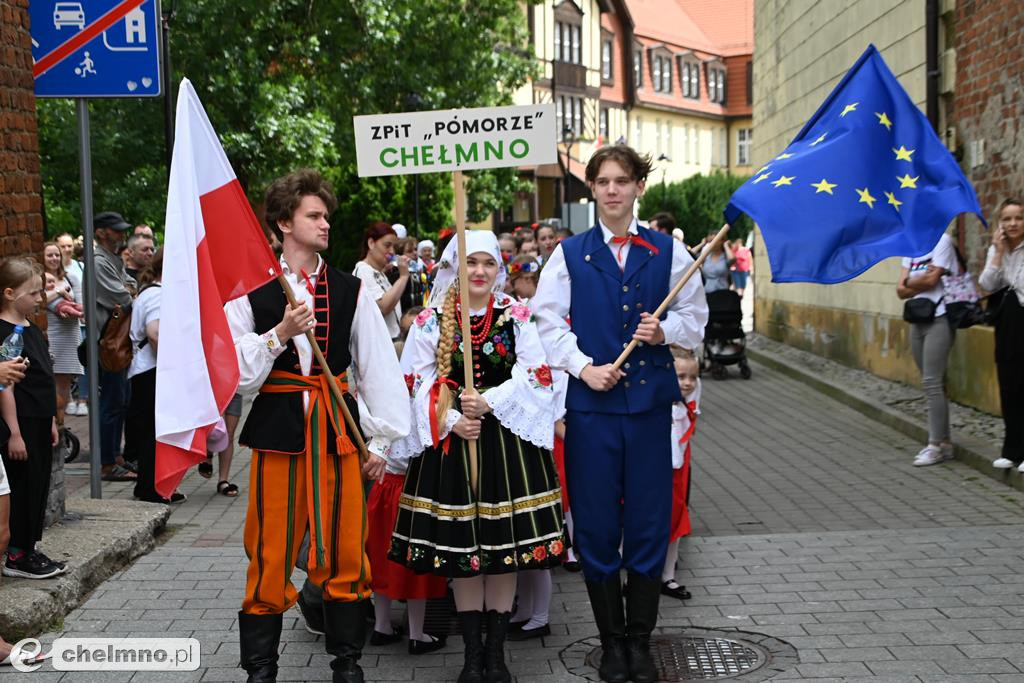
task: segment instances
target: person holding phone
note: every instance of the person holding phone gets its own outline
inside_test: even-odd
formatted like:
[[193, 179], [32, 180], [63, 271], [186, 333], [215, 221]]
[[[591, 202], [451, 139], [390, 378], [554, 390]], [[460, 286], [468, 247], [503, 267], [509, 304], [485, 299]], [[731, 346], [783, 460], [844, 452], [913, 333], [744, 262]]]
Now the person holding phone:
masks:
[[[395, 245], [398, 239], [391, 225], [384, 222], [378, 222], [373, 224], [365, 231], [361, 246], [361, 259], [354, 268], [353, 275], [362, 280], [367, 292], [380, 308], [392, 340], [400, 338], [400, 322], [402, 313], [401, 298], [408, 284], [410, 276], [409, 259], [405, 254], [395, 256]], [[392, 283], [385, 272], [390, 268], [397, 268], [398, 278]]]

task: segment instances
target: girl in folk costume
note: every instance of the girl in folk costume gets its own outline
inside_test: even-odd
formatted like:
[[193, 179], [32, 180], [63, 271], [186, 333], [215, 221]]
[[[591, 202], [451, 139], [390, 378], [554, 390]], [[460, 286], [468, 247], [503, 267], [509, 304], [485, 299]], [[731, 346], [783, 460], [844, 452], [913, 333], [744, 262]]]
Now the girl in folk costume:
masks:
[[672, 403], [672, 454], [673, 476], [672, 514], [669, 541], [662, 578], [661, 594], [681, 600], [692, 598], [691, 593], [674, 579], [678, 554], [679, 540], [690, 533], [692, 529], [688, 509], [690, 485], [691, 459], [690, 443], [696, 426], [701, 390], [699, 375], [699, 364], [691, 351], [673, 346], [672, 350], [674, 365], [683, 401]]
[[[409, 462], [410, 450], [407, 446], [408, 439], [394, 443], [386, 468], [386, 473], [382, 482], [373, 486], [367, 502], [369, 533], [367, 551], [372, 569], [372, 587], [374, 595], [375, 626], [369, 643], [376, 646], [390, 644], [401, 640], [401, 632], [391, 625], [391, 603], [396, 600], [406, 600], [409, 632], [408, 650], [411, 655], [426, 654], [442, 648], [447, 644], [445, 635], [424, 633], [424, 625], [427, 599], [444, 598], [447, 591], [447, 584], [444, 578], [430, 574], [416, 574], [403, 565], [388, 559], [392, 532], [395, 526]], [[402, 369], [411, 393], [413, 384], [411, 370], [403, 365]]]
[[[439, 262], [430, 304], [415, 321], [403, 354], [403, 365], [410, 369], [414, 416], [412, 431], [402, 446], [413, 454], [400, 504], [389, 557], [417, 572], [451, 577], [465, 648], [465, 663], [458, 680], [463, 683], [511, 681], [502, 653], [519, 570], [555, 567], [564, 548], [560, 488], [551, 455], [555, 402], [552, 379], [529, 308], [504, 295], [505, 273], [495, 235], [471, 230], [466, 235], [469, 305], [459, 301], [457, 240], [450, 241]], [[471, 360], [465, 361], [459, 323], [461, 314], [471, 315]], [[469, 440], [478, 442], [478, 481], [470, 482]], [[462, 391], [463, 362], [471, 362], [477, 392]], [[480, 636], [486, 619], [487, 645]]]

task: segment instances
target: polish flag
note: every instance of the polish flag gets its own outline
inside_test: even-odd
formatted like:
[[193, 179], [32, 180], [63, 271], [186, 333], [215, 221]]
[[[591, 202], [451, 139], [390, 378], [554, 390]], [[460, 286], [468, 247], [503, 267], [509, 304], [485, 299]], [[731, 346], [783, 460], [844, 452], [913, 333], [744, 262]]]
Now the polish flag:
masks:
[[183, 78], [178, 91], [174, 145], [167, 202], [156, 387], [156, 489], [161, 496], [170, 497], [189, 467], [205, 460], [207, 437], [236, 391], [240, 376], [232, 338], [223, 308], [226, 303], [261, 286], [281, 273], [280, 267], [234, 173], [191, 83]]

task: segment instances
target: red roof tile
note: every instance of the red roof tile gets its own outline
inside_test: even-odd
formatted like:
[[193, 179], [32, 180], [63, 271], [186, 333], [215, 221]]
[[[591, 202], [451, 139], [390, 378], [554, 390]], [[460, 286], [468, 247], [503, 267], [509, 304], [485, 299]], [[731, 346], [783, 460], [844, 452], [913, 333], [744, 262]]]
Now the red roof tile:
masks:
[[753, 0], [674, 0], [681, 8], [705, 34], [716, 49], [712, 50], [723, 56], [752, 53], [754, 42], [754, 11]]

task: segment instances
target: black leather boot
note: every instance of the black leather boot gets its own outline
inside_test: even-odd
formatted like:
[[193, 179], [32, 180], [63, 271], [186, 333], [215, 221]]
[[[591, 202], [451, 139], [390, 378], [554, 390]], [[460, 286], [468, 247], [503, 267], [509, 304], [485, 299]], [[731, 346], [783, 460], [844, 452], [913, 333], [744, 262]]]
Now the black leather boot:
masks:
[[323, 606], [326, 651], [335, 657], [331, 664], [334, 683], [363, 683], [364, 679], [363, 672], [357, 663], [366, 637], [366, 626], [363, 601], [344, 602], [324, 601]]
[[659, 677], [657, 669], [651, 656], [649, 644], [650, 636], [656, 625], [658, 616], [658, 608], [661, 586], [660, 581], [639, 574], [629, 573], [626, 595], [626, 638], [630, 677], [633, 683], [655, 683]]
[[278, 670], [278, 653], [283, 619], [281, 614], [256, 615], [239, 612], [240, 665], [248, 674], [247, 683], [275, 683]]
[[587, 589], [595, 619], [601, 637], [602, 653], [599, 674], [600, 678], [608, 683], [624, 683], [629, 680], [629, 670], [625, 642], [626, 631], [622, 597], [622, 590], [619, 577], [615, 576], [602, 582], [586, 582]]
[[488, 610], [486, 614], [487, 631], [484, 654], [486, 678], [487, 683], [511, 683], [511, 675], [505, 663], [504, 656], [504, 645], [508, 629], [509, 619], [512, 613], [506, 612], [500, 613], [494, 610]]
[[483, 611], [466, 611], [457, 613], [465, 649], [464, 658], [464, 665], [456, 683], [484, 683], [484, 647], [482, 639], [482, 631]]

